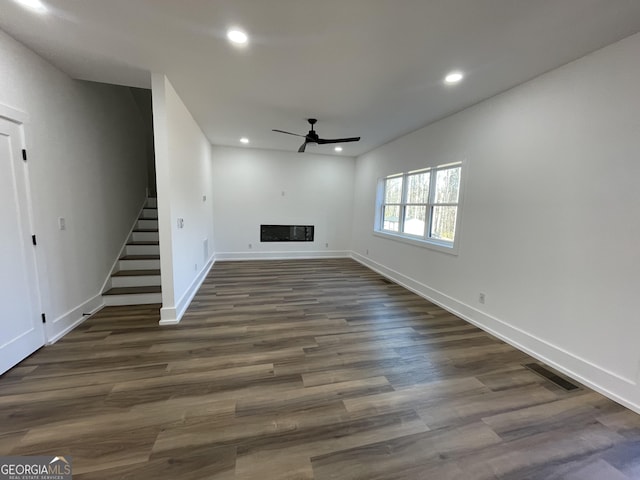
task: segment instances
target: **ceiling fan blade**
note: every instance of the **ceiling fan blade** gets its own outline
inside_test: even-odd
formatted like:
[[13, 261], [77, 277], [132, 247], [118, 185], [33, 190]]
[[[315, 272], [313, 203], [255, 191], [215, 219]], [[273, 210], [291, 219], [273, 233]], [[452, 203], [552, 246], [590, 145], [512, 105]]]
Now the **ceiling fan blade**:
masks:
[[302, 138], [306, 137], [306, 135], [302, 135], [289, 132], [281, 130], [276, 129], [272, 129], [272, 131], [282, 133], [291, 135], [295, 136], [304, 137]]
[[317, 139], [317, 143], [320, 144], [324, 144], [343, 143], [354, 142], [359, 141], [361, 137], [349, 137], [351, 138], [333, 139]]
[[307, 142], [305, 141], [300, 147], [298, 151], [300, 153], [304, 153], [306, 148]]

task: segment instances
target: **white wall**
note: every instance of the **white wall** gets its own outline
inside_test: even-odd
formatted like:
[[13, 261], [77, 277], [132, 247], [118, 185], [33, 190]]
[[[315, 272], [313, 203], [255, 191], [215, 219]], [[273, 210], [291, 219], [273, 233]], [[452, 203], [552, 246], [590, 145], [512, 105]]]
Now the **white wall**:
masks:
[[[216, 259], [281, 258], [329, 256], [346, 256], [350, 250], [351, 220], [355, 163], [353, 158], [266, 150], [247, 148], [213, 147], [214, 206]], [[314, 225], [314, 242], [260, 242], [260, 224]]]
[[[152, 85], [159, 223], [160, 235], [162, 298], [161, 323], [167, 324], [179, 321], [212, 264], [213, 252], [212, 172], [211, 163], [211, 145], [187, 109], [167, 78], [161, 74], [152, 74]], [[178, 218], [184, 219], [183, 228], [178, 228]], [[208, 253], [204, 250], [203, 241], [208, 242]]]
[[[553, 364], [640, 412], [640, 350], [637, 345], [640, 334], [636, 297], [640, 289], [640, 187], [640, 61], [640, 35], [635, 35], [496, 97], [404, 137], [359, 158], [356, 171], [353, 246], [357, 259], [379, 270]], [[376, 181], [387, 174], [463, 159], [465, 183], [459, 255], [454, 256], [374, 236], [373, 227]], [[486, 305], [477, 302], [480, 291], [486, 293]]]
[[[146, 180], [144, 132], [129, 89], [73, 80], [0, 30], [0, 103], [25, 113], [28, 117], [25, 130], [36, 234], [39, 242], [37, 255], [44, 311], [48, 317], [47, 332], [49, 340], [56, 339], [82, 318], [82, 314], [102, 305], [101, 289], [144, 200]], [[66, 219], [66, 230], [58, 231], [58, 216]]]

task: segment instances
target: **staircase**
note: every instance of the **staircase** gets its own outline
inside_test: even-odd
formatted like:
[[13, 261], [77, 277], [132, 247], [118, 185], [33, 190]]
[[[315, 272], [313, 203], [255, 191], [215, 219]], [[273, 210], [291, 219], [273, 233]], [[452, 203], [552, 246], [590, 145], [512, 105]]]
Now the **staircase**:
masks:
[[161, 303], [160, 257], [158, 225], [157, 202], [156, 198], [148, 198], [136, 224], [132, 231], [103, 293], [104, 304], [110, 306], [119, 305], [132, 305]]

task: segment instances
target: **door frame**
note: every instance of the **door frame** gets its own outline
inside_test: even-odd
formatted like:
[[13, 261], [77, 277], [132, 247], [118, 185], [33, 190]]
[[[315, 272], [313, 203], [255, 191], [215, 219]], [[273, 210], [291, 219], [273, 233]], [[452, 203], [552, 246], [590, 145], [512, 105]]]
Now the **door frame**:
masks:
[[[35, 280], [33, 301], [35, 302], [34, 309], [38, 312], [45, 312], [43, 301], [43, 293], [47, 293], [46, 286], [46, 270], [42, 267], [45, 266], [43, 249], [36, 246], [32, 251], [33, 259], [35, 270]], [[20, 148], [27, 150], [27, 138], [29, 138], [29, 114], [4, 104], [0, 103], [0, 118], [9, 122], [16, 124], [18, 128]], [[38, 229], [36, 224], [33, 205], [32, 186], [30, 175], [30, 163], [27, 161], [24, 172], [25, 190], [26, 201], [25, 210], [25, 219], [28, 223], [30, 230], [35, 233]], [[49, 323], [41, 324], [45, 346], [49, 344], [50, 334]]]

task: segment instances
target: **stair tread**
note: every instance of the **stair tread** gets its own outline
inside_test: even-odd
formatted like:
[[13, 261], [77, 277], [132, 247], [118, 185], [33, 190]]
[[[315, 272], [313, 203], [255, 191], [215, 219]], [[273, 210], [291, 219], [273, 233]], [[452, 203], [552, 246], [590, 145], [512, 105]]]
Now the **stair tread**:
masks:
[[160, 255], [126, 255], [122, 257], [120, 257], [120, 260], [158, 260], [160, 259]]
[[146, 246], [150, 245], [152, 246], [159, 245], [159, 241], [132, 241], [127, 243], [127, 246]]
[[103, 293], [103, 295], [117, 295], [136, 294], [157, 293], [161, 293], [161, 286], [139, 286], [137, 287], [116, 287], [109, 290]]
[[160, 275], [160, 269], [148, 269], [144, 270], [121, 270], [111, 275], [115, 277], [130, 276], [156, 276]]

